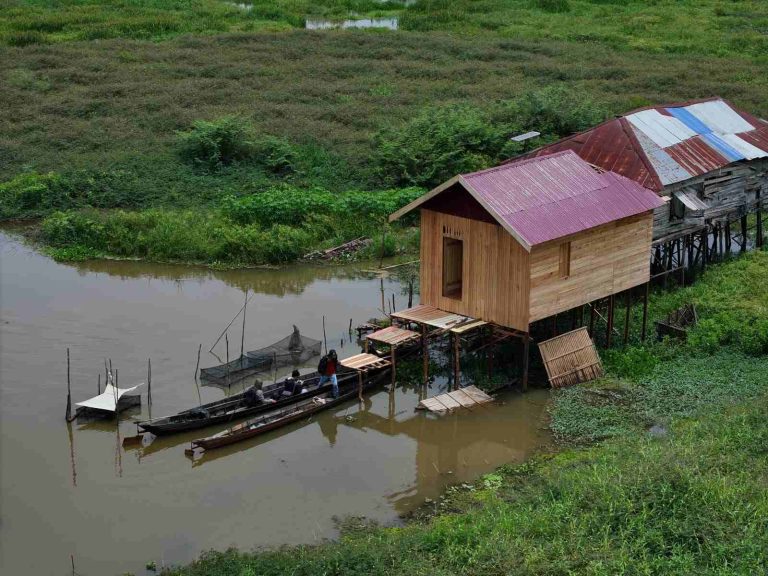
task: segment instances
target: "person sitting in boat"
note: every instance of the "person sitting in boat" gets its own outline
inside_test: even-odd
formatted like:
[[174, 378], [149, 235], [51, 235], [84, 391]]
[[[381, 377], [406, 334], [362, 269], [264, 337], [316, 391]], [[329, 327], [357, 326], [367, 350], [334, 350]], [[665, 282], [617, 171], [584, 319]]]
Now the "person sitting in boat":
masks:
[[263, 391], [260, 389], [256, 389], [255, 386], [250, 388], [246, 391], [244, 396], [246, 404], [251, 407], [254, 407], [264, 403], [272, 403], [276, 402], [273, 399], [265, 398]]
[[284, 382], [284, 388], [281, 396], [288, 397], [301, 394], [306, 391], [303, 386], [303, 382], [300, 378], [300, 372], [294, 368], [290, 378], [286, 378]]
[[336, 399], [339, 395], [339, 391], [337, 377], [336, 373], [338, 365], [338, 360], [336, 351], [332, 349], [324, 356], [321, 359], [318, 366], [318, 370], [320, 377], [318, 387], [320, 387], [326, 382], [330, 381], [332, 384], [332, 396]]

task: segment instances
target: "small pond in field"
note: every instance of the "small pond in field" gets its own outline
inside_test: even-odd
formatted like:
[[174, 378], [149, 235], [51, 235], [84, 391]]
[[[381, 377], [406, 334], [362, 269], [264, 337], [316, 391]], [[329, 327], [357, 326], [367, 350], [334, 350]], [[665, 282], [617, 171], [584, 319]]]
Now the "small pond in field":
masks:
[[339, 21], [319, 19], [307, 19], [305, 23], [305, 28], [310, 30], [341, 29], [360, 29], [379, 28], [393, 30], [398, 30], [398, 17], [390, 17], [388, 18], [374, 18], [352, 19]]

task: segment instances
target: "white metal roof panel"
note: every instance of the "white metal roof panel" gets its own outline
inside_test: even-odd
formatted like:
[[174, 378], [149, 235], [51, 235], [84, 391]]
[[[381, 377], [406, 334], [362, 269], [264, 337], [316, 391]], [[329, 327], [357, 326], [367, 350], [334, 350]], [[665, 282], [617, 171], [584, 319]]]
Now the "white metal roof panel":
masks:
[[747, 159], [751, 160], [757, 158], [768, 157], [768, 154], [755, 146], [744, 140], [735, 134], [718, 134], [719, 137], [729, 145], [741, 154]]
[[722, 100], [716, 100], [690, 105], [684, 108], [706, 125], [714, 132], [722, 134], [735, 134], [752, 130], [755, 128]]
[[635, 135], [639, 143], [660, 179], [661, 183], [665, 185], [689, 179], [692, 175], [677, 162], [666, 152], [643, 133], [638, 131]]
[[626, 117], [635, 129], [647, 135], [654, 143], [663, 148], [674, 145], [695, 136], [696, 133], [679, 120], [671, 116], [666, 116], [654, 109], [640, 111]]

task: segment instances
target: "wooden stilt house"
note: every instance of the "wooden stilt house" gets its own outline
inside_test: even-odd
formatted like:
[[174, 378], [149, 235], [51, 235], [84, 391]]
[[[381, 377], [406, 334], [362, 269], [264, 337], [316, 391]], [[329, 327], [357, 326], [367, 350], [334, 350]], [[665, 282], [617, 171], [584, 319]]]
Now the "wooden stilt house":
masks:
[[527, 333], [530, 323], [648, 282], [653, 212], [663, 202], [655, 193], [624, 177], [589, 165], [572, 150], [510, 163], [486, 170], [454, 177], [392, 215], [389, 220], [395, 220], [415, 209], [421, 210], [421, 304]]
[[[689, 258], [682, 257], [680, 264], [691, 264], [694, 241], [717, 252], [717, 237], [724, 234], [726, 246], [730, 248], [732, 222], [734, 235], [742, 250], [746, 248], [747, 214], [756, 213], [755, 245], [762, 246], [763, 231], [761, 210], [768, 196], [768, 122], [741, 111], [717, 96], [706, 100], [649, 107], [631, 112], [527, 154], [523, 158], [542, 156], [567, 150], [573, 151], [589, 163], [625, 176], [658, 194], [664, 201], [654, 212], [653, 243], [672, 257], [676, 247], [670, 244], [683, 239], [689, 250]], [[708, 233], [716, 236], [708, 240]]]

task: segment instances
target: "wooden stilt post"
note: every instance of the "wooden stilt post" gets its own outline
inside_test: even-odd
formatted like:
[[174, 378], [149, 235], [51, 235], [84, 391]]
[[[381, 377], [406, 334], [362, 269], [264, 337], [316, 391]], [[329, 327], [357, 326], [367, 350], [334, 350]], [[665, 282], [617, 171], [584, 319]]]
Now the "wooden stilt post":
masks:
[[101, 394], [100, 387], [100, 372], [97, 377], [97, 394], [99, 395]]
[[763, 234], [763, 221], [762, 217], [761, 196], [761, 192], [758, 187], [756, 194], [757, 201], [756, 218], [756, 248], [762, 248], [764, 243]]
[[202, 402], [200, 388], [198, 380], [199, 365], [200, 361], [201, 351], [202, 344], [200, 344], [198, 349], [197, 360], [194, 379], [198, 396], [199, 401], [199, 405], [202, 405]]
[[392, 312], [396, 312], [396, 306], [395, 295], [393, 291], [392, 296]]
[[460, 388], [460, 339], [459, 334], [454, 334], [454, 389], [457, 390]]
[[594, 338], [594, 327], [596, 314], [595, 313], [595, 300], [589, 304], [590, 309], [589, 332], [590, 337]]
[[611, 344], [613, 328], [614, 314], [614, 305], [615, 295], [611, 294], [608, 299], [608, 313], [607, 317], [606, 338], [606, 348], [610, 348]]
[[392, 386], [394, 391], [396, 384], [396, 350], [397, 346], [392, 344], [391, 348], [391, 352], [392, 374]]
[[422, 324], [421, 330], [422, 336], [422, 344], [423, 366], [423, 381], [425, 385], [428, 381], [429, 375], [429, 355], [427, 335], [427, 328], [426, 324]]
[[523, 359], [522, 388], [523, 392], [526, 392], [528, 389], [528, 377], [529, 359], [530, 337], [530, 333], [526, 333], [523, 338]]
[[362, 371], [358, 371], [358, 397], [360, 402], [364, 401], [363, 400], [363, 376]]
[[650, 280], [645, 285], [644, 293], [643, 298], [643, 314], [642, 318], [641, 341], [645, 342], [646, 337], [647, 326], [648, 306], [649, 293], [650, 285]]
[[730, 221], [726, 219], [725, 230], [725, 243], [726, 252], [729, 256], [731, 252], [731, 230]]
[[369, 339], [366, 337], [364, 340], [364, 351], [365, 353], [369, 353], [369, 347], [370, 349], [369, 343]]
[[229, 355], [229, 351], [228, 336], [225, 332], [226, 357], [226, 378], [227, 386], [231, 385], [230, 384], [230, 376]]
[[575, 330], [577, 326], [577, 308], [573, 308], [571, 311], [571, 330]]
[[380, 278], [380, 289], [381, 303], [381, 307], [382, 313], [386, 315], [385, 304], [385, 294], [383, 280], [383, 278], [384, 277]]
[[625, 347], [628, 343], [631, 311], [631, 289], [626, 290], [625, 303], [625, 323], [624, 328], [623, 343]]
[[708, 262], [709, 253], [708, 250], [708, 240], [707, 227], [705, 226], [701, 233], [701, 239], [700, 239], [702, 254], [702, 272], [706, 271], [706, 266]]
[[719, 254], [721, 259], [724, 259], [725, 255], [724, 244], [724, 239], [723, 228], [722, 223], [718, 223], [717, 227], [718, 231], [718, 236]]
[[557, 336], [558, 332], [557, 325], [557, 314], [553, 315], [553, 326], [552, 324], [553, 332], [553, 336]]
[[740, 223], [742, 242], [740, 249], [740, 252], [745, 252], [747, 245], [747, 238], [748, 232], [747, 233], [748, 224], [748, 220], [746, 214], [740, 217]]
[[70, 369], [70, 350], [71, 349], [67, 348], [67, 387], [68, 391], [67, 398], [66, 413], [65, 417], [68, 422], [72, 420], [71, 415], [71, 392]]

